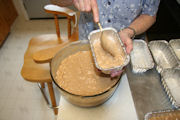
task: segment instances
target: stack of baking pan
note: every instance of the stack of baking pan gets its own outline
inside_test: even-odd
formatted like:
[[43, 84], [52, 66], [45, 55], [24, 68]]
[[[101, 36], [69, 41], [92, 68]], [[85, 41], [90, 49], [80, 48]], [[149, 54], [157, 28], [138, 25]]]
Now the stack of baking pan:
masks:
[[130, 55], [131, 57], [131, 63], [132, 69], [134, 73], [139, 73], [146, 72], [148, 70], [153, 68], [154, 67], [154, 63], [150, 52], [148, 48], [147, 43], [143, 40], [137, 39], [139, 40], [134, 40], [133, 43], [133, 50]]
[[161, 78], [162, 84], [168, 96], [170, 101], [175, 108], [180, 108], [180, 92], [179, 94], [180, 90], [180, 69], [165, 69], [161, 74]]
[[179, 66], [180, 64], [178, 56], [180, 53], [180, 39], [175, 39], [177, 40], [172, 40], [168, 43], [167, 41], [163, 40], [156, 41], [152, 41], [149, 43], [149, 47], [154, 59], [156, 66], [157, 71], [160, 73], [161, 77], [161, 81], [165, 91], [168, 97], [174, 108], [180, 108], [180, 93], [179, 95], [180, 87], [180, 68]]
[[164, 70], [170, 68], [175, 68], [179, 66], [178, 60], [176, 55], [175, 54], [173, 50], [170, 46], [168, 42], [164, 40], [160, 40], [156, 41], [152, 41], [149, 43], [149, 47], [150, 49], [156, 64], [156, 68], [159, 73], [160, 73]]

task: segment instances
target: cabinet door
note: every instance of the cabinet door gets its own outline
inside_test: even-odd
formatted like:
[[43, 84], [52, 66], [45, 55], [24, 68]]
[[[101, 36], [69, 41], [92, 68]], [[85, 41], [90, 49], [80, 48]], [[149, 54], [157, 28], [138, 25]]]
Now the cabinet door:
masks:
[[0, 47], [7, 36], [10, 30], [10, 28], [12, 24], [17, 16], [17, 13], [15, 8], [12, 2], [12, 0], [0, 0]]
[[16, 18], [17, 17], [17, 13], [13, 3], [12, 0], [1, 0], [2, 3], [0, 4], [2, 4], [4, 9], [3, 14], [4, 14], [4, 18], [10, 27]]
[[[0, 15], [0, 46], [1, 46], [6, 37], [7, 36], [9, 31], [10, 31], [10, 27], [9, 26], [2, 16], [1, 12]], [[0, 8], [0, 10], [1, 10], [1, 9]]]

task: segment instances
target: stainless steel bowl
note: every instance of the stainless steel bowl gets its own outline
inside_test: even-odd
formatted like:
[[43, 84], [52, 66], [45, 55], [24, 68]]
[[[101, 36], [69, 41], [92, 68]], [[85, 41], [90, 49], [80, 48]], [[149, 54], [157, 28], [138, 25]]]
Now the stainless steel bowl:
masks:
[[52, 60], [50, 66], [50, 71], [52, 78], [52, 79], [56, 85], [59, 89], [62, 96], [68, 101], [73, 104], [83, 107], [90, 107], [99, 105], [103, 103], [111, 97], [115, 91], [119, 83], [119, 79], [115, 85], [110, 88], [102, 93], [98, 94], [95, 94], [91, 96], [84, 96], [73, 94], [67, 91], [60, 87], [60, 86], [57, 81], [56, 77], [56, 73], [58, 69], [61, 62], [68, 56], [80, 51], [85, 51], [90, 50], [90, 48], [89, 44], [87, 40], [83, 40], [85, 41], [81, 41], [73, 42], [67, 45], [58, 52]]

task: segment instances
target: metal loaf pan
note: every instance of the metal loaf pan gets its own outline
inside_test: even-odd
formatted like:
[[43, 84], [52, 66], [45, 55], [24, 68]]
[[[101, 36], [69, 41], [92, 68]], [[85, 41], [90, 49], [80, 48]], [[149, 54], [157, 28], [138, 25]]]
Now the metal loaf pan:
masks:
[[147, 44], [144, 40], [134, 40], [133, 43], [133, 50], [130, 55], [131, 59], [131, 63], [133, 72], [137, 73], [141, 73], [153, 68], [154, 66], [154, 64], [153, 59], [149, 50]]
[[179, 65], [180, 63], [180, 39], [172, 39], [172, 41], [171, 39], [169, 43], [176, 55], [178, 59]]
[[144, 120], [180, 120], [180, 110], [162, 110], [160, 111], [154, 112], [150, 112], [146, 114]]
[[104, 69], [100, 66], [99, 65], [96, 57], [96, 53], [95, 55], [93, 44], [95, 40], [100, 40], [100, 33], [101, 31], [99, 29], [97, 30], [92, 31], [89, 35], [88, 38], [89, 40], [92, 53], [95, 63], [96, 67], [102, 71], [102, 72], [106, 74], [111, 74], [109, 73], [113, 70], [120, 70], [129, 63], [130, 59], [130, 57], [126, 52], [126, 51], [125, 47], [123, 43], [120, 39], [118, 32], [117, 33], [116, 29], [109, 27], [107, 28], [103, 28], [102, 31], [103, 31], [114, 32], [116, 36], [114, 37], [117, 37], [119, 40], [119, 42], [123, 50], [125, 55], [125, 59], [124, 63], [120, 66], [113, 67], [106, 69]]
[[164, 70], [161, 74], [162, 79], [161, 77], [162, 84], [168, 96], [170, 101], [175, 108], [180, 108], [180, 92], [179, 94], [180, 90], [180, 69], [168, 69]]
[[149, 43], [149, 47], [155, 61], [157, 65], [156, 68], [159, 73], [163, 72], [161, 71], [168, 68], [176, 68], [178, 65], [178, 61], [176, 56], [172, 49], [169, 45], [167, 41], [163, 40], [160, 40], [156, 41], [152, 41]]

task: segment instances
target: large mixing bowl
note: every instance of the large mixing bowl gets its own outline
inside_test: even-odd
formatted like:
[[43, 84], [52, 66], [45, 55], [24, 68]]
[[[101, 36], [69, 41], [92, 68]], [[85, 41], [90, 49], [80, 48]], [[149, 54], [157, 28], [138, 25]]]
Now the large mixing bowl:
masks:
[[52, 78], [52, 79], [56, 85], [59, 89], [62, 96], [64, 96], [65, 99], [71, 103], [82, 107], [90, 107], [99, 105], [103, 103], [111, 97], [115, 91], [118, 85], [119, 81], [119, 80], [109, 89], [100, 94], [95, 94], [91, 96], [84, 96], [73, 94], [67, 91], [60, 87], [57, 81], [56, 77], [56, 73], [58, 69], [60, 64], [64, 59], [70, 55], [75, 54], [77, 52], [81, 51], [85, 51], [90, 50], [90, 47], [88, 41], [84, 40], [85, 41], [81, 41], [73, 42], [69, 44], [60, 50], [55, 56], [52, 60], [50, 66], [50, 70]]

